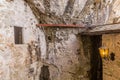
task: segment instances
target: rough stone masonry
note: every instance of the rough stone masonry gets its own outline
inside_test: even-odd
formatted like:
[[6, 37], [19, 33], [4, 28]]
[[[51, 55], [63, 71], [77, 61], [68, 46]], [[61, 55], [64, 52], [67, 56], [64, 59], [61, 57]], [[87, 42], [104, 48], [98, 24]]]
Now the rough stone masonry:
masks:
[[[41, 28], [36, 27], [36, 24], [41, 23], [52, 23], [57, 24], [61, 23], [66, 24], [87, 24], [85, 25], [99, 24], [114, 23], [119, 22], [119, 15], [120, 15], [119, 11], [119, 7], [120, 1], [118, 0], [0, 0], [0, 80], [90, 80], [90, 68], [91, 70], [90, 61], [90, 49], [89, 51], [90, 43], [88, 38], [88, 47], [88, 51], [84, 51], [84, 49], [83, 40], [79, 34], [82, 30], [81, 29], [69, 28], [47, 28], [39, 27]], [[15, 44], [15, 38], [14, 27], [21, 27], [22, 29], [22, 39], [23, 43], [21, 44]]]

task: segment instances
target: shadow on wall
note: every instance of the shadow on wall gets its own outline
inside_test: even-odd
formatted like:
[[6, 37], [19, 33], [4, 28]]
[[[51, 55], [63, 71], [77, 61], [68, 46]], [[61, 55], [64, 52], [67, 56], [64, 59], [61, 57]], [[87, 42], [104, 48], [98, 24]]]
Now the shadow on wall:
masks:
[[49, 66], [43, 65], [41, 68], [41, 72], [39, 78], [39, 80], [50, 80], [50, 77]]
[[110, 60], [114, 61], [115, 59], [115, 55], [112, 51], [112, 53], [110, 53]]

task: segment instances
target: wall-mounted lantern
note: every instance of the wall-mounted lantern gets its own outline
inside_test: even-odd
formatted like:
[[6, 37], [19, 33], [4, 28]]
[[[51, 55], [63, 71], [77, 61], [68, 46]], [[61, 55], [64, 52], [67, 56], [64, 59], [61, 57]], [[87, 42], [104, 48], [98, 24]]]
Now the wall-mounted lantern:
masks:
[[106, 47], [100, 47], [99, 50], [100, 56], [103, 58], [109, 58], [109, 49]]

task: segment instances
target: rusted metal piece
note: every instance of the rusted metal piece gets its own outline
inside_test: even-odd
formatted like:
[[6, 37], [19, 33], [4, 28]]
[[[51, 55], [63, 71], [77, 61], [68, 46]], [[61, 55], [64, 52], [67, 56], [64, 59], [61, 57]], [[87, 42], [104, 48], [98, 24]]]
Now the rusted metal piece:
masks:
[[68, 24], [38, 24], [35, 26], [41, 27], [39, 26], [48, 27], [71, 27], [76, 28], [74, 27], [81, 28], [85, 28], [85, 25], [79, 24], [80, 25]]

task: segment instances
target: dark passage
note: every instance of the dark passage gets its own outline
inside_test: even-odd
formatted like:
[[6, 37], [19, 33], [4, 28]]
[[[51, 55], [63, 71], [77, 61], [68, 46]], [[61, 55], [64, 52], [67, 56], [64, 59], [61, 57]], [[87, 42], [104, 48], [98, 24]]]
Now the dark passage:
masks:
[[99, 53], [99, 47], [101, 47], [102, 43], [102, 36], [100, 35], [94, 36], [82, 35], [82, 41], [83, 45], [84, 55], [87, 57], [90, 53], [90, 63], [91, 67], [90, 71], [86, 72], [88, 73], [88, 78], [89, 76], [90, 80], [103, 80], [103, 76], [102, 73], [103, 75], [102, 71], [103, 73], [102, 69], [103, 71], [102, 66], [102, 60]]
[[103, 80], [103, 77], [102, 72], [103, 72], [102, 69], [103, 71], [102, 66], [102, 60], [100, 56], [98, 48], [102, 45], [102, 36], [100, 35], [96, 35], [98, 36], [92, 36], [90, 37], [92, 45], [92, 49], [91, 58], [91, 80]]
[[41, 68], [41, 72], [39, 78], [39, 80], [50, 80], [50, 75], [49, 70], [49, 66], [47, 66], [43, 65]]

